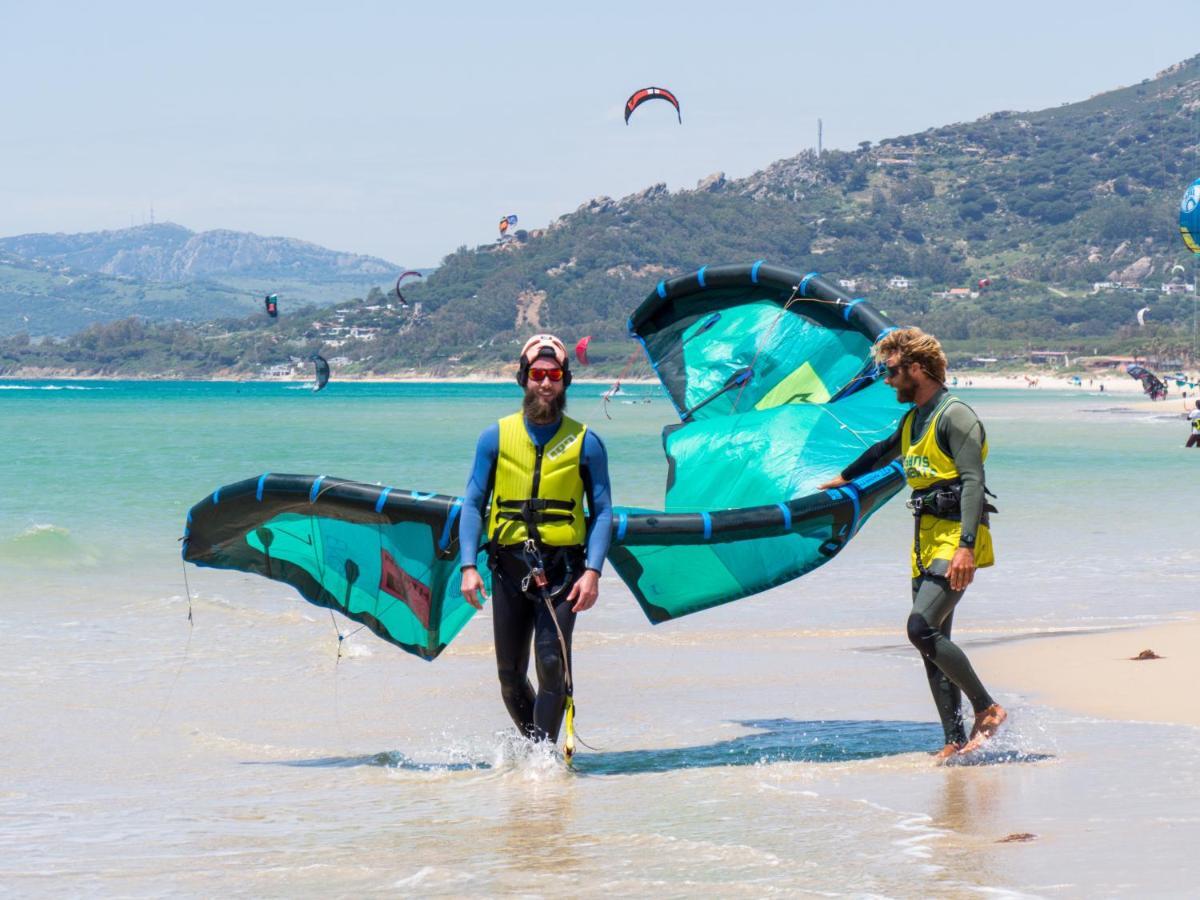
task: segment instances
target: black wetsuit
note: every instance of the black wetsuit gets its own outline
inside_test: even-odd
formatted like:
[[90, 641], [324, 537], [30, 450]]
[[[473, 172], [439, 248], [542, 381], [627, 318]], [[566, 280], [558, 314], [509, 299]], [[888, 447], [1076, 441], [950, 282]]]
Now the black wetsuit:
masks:
[[[555, 617], [570, 655], [575, 615], [567, 598], [571, 588], [585, 570], [584, 548], [548, 548], [543, 561], [552, 593], [553, 617], [537, 589], [531, 584], [523, 592], [521, 585], [531, 568], [520, 545], [510, 548], [495, 548], [488, 561], [492, 572], [492, 614], [495, 650], [502, 697], [512, 719], [528, 738], [556, 741], [562, 724], [566, 695], [566, 676], [569, 656], [565, 666]], [[532, 638], [538, 685], [536, 692], [528, 677]]]
[[[927, 678], [948, 744], [963, 744], [967, 741], [961, 709], [961, 695], [965, 692], [977, 714], [995, 703], [961, 649], [950, 640], [955, 609], [964, 592], [951, 590], [946, 574], [949, 562], [938, 559], [933, 561], [929, 573], [912, 579], [912, 607], [907, 623], [907, 633], [910, 641], [922, 655]], [[976, 533], [983, 514], [985, 494], [982, 449], [985, 436], [982, 424], [972, 409], [961, 403], [951, 403], [938, 420], [937, 441], [941, 449], [952, 457], [963, 483], [961, 496], [962, 546], [973, 547]], [[842, 472], [842, 477], [851, 480], [900, 457], [901, 433], [899, 427], [895, 433], [870, 448]], [[944, 388], [916, 411], [912, 430], [914, 441], [922, 437], [935, 411], [948, 392]]]

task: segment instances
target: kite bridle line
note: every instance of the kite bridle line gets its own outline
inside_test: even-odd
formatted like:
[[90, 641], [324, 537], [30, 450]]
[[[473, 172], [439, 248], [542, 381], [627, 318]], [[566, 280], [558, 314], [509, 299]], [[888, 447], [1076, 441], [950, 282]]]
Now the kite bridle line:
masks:
[[736, 411], [742, 395], [746, 386], [753, 378], [754, 365], [765, 347], [767, 341], [784, 315], [792, 304], [799, 298], [800, 284], [797, 284], [793, 289], [792, 293], [759, 341], [749, 366], [750, 377], [743, 382], [732, 404], [731, 413]]
[[[181, 556], [181, 564], [185, 586], [185, 591], [188, 602], [188, 616], [189, 630], [184, 652], [170, 686], [163, 704], [153, 724], [157, 727], [170, 704], [183, 669], [190, 655], [190, 647], [194, 633], [194, 624], [192, 602], [192, 598], [187, 576], [186, 563]], [[185, 541], [187, 537], [183, 537], [180, 541]]]

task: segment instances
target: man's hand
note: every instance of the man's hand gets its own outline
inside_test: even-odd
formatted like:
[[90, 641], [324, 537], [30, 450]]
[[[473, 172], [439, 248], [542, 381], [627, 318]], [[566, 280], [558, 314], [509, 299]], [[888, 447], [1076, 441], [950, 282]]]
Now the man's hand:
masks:
[[955, 591], [962, 591], [972, 582], [976, 569], [974, 554], [972, 548], [959, 547], [955, 552], [947, 572], [947, 576], [951, 589]]
[[468, 603], [478, 610], [483, 609], [483, 603], [490, 599], [485, 592], [482, 578], [475, 567], [468, 567], [463, 569], [462, 573], [461, 592]]
[[837, 477], [823, 484], [819, 485], [819, 490], [827, 490], [844, 486], [851, 483], [839, 475]]
[[599, 575], [595, 570], [587, 569], [573, 586], [567, 598], [568, 603], [573, 601], [572, 611], [578, 613], [591, 608], [596, 602], [598, 595], [598, 583]]

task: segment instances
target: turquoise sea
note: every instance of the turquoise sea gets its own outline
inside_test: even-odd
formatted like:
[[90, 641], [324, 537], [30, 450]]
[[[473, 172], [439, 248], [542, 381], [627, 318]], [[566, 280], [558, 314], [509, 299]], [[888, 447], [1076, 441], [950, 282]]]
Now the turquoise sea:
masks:
[[[990, 765], [935, 769], [925, 753], [941, 744], [918, 657], [906, 644], [908, 512], [894, 500], [832, 564], [767, 594], [652, 628], [617, 578], [606, 572], [599, 605], [578, 624], [576, 674], [584, 749], [575, 773], [511, 741], [495, 681], [486, 611], [431, 665], [361, 632], [338, 652], [337, 621], [271, 581], [182, 567], [178, 543], [187, 509], [215, 487], [267, 471], [324, 474], [453, 494], [461, 493], [479, 430], [520, 402], [517, 387], [503, 384], [332, 384], [318, 395], [299, 384], [0, 381], [0, 426], [5, 439], [0, 496], [0, 683], [5, 699], [0, 736], [0, 884], [18, 895], [532, 894], [957, 896], [1122, 894], [1121, 860], [1156, 866], [1158, 894], [1188, 893], [1179, 849], [1200, 837], [1195, 788], [1200, 771], [1194, 729], [1083, 720], [990, 687], [1015, 713]], [[1172, 619], [1196, 609], [1200, 554], [1194, 525], [1200, 455], [1186, 450], [1177, 401], [1149, 410], [1100, 393], [964, 390], [988, 427], [998, 566], [981, 573], [956, 616], [955, 633], [966, 645]], [[598, 384], [571, 387], [571, 410], [605, 437], [618, 504], [660, 508], [666, 472], [658, 433], [673, 414], [657, 388], [644, 384], [603, 412]], [[1033, 843], [996, 844], [1010, 832], [1038, 833]], [[1162, 751], [1171, 752], [1171, 778], [1161, 774]]]

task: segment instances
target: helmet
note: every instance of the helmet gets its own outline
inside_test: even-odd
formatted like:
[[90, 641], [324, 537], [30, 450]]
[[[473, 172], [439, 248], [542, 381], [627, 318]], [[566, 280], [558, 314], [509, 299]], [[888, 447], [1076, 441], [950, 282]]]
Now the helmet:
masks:
[[523, 388], [528, 384], [528, 372], [533, 362], [540, 358], [549, 358], [557, 362], [563, 371], [563, 382], [564, 388], [570, 384], [572, 379], [566, 347], [560, 339], [550, 334], [539, 334], [530, 338], [522, 348], [516, 381]]

